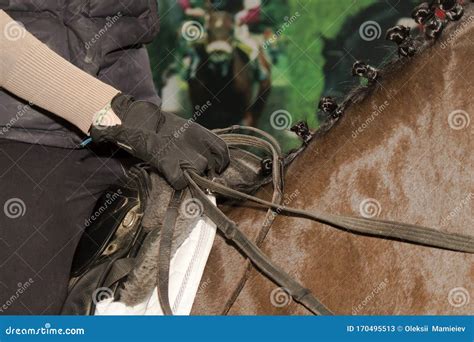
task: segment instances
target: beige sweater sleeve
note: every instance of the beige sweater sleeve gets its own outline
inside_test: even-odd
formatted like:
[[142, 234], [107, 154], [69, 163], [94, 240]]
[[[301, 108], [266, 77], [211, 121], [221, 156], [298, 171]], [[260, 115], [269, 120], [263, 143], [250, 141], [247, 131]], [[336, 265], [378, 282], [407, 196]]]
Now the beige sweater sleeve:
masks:
[[87, 133], [92, 123], [95, 114], [105, 107], [119, 91], [88, 74], [61, 57], [25, 30], [22, 25], [12, 20], [4, 11], [0, 10], [0, 86], [19, 97], [24, 99], [65, 119]]

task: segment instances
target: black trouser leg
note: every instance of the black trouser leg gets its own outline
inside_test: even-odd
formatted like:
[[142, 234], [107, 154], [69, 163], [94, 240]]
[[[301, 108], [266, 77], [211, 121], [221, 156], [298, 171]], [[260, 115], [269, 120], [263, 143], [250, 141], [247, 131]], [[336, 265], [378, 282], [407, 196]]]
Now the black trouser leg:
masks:
[[99, 156], [88, 150], [72, 150], [46, 147], [5, 140], [0, 140], [0, 315], [25, 314], [59, 314], [66, 293], [72, 259], [78, 241], [84, 228], [85, 221], [91, 214], [96, 201], [103, 192], [124, 174], [119, 161], [108, 156]]

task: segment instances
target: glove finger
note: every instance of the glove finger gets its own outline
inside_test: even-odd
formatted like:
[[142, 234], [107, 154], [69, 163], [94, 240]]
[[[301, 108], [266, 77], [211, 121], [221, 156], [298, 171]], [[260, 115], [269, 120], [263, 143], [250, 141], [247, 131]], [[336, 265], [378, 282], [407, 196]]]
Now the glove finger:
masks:
[[160, 172], [165, 178], [172, 187], [177, 190], [182, 190], [187, 186], [187, 182], [182, 169], [178, 158], [169, 158], [171, 159], [166, 159], [159, 162], [158, 161], [158, 165], [154, 165]]
[[226, 169], [230, 162], [229, 150], [227, 144], [220, 138], [212, 133], [212, 137], [210, 141], [209, 148], [212, 155], [213, 162], [212, 163], [216, 172], [220, 174]]
[[181, 169], [187, 169], [192, 170], [201, 175], [208, 169], [209, 163], [209, 159], [204, 156], [198, 153], [196, 153], [191, 157], [190, 157], [182, 159], [180, 163]]

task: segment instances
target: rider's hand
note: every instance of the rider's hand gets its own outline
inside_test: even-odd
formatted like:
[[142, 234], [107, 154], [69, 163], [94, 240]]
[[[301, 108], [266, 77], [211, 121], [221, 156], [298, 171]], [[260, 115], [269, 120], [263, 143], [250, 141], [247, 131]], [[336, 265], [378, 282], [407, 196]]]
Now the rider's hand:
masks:
[[159, 107], [152, 103], [144, 101], [135, 101], [130, 97], [123, 95], [118, 95], [112, 102], [112, 109], [122, 121], [122, 125], [110, 126], [92, 126], [91, 135], [94, 141], [100, 142], [105, 141], [110, 141], [128, 150], [131, 154], [155, 167], [168, 181], [176, 189], [183, 189], [187, 184], [182, 169], [191, 169], [201, 174], [210, 169], [220, 173], [226, 168], [229, 162], [228, 146], [216, 135], [199, 125], [193, 122], [169, 113], [161, 112]]

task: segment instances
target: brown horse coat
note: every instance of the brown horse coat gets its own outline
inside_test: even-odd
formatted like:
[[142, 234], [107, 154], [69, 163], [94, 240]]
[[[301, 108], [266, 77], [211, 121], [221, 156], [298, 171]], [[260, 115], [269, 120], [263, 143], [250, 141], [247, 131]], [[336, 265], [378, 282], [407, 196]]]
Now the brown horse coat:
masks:
[[[333, 128], [313, 141], [305, 152], [290, 167], [286, 176], [287, 204], [294, 207], [352, 215], [374, 215], [379, 218], [422, 225], [450, 232], [474, 234], [473, 218], [474, 188], [473, 176], [474, 156], [473, 124], [469, 122], [474, 114], [474, 11], [471, 5], [460, 22], [450, 24], [436, 44], [409, 60], [402, 66], [384, 74], [381, 84], [359, 103], [351, 106]], [[474, 256], [465, 254], [423, 247], [405, 243], [355, 235], [313, 222], [279, 215], [261, 247], [274, 261], [310, 289], [329, 308], [337, 314], [474, 314]], [[236, 288], [245, 273], [246, 264], [239, 252], [219, 237], [212, 252], [194, 309], [194, 314], [221, 314], [233, 293], [239, 294], [228, 314], [309, 314], [305, 309], [285, 297], [283, 303], [276, 298], [275, 285], [253, 269], [241, 292], [236, 292]], [[263, 222], [264, 212], [253, 208], [229, 210], [230, 217], [237, 222], [246, 234], [257, 240]], [[268, 189], [263, 189], [259, 195], [268, 199]]]

